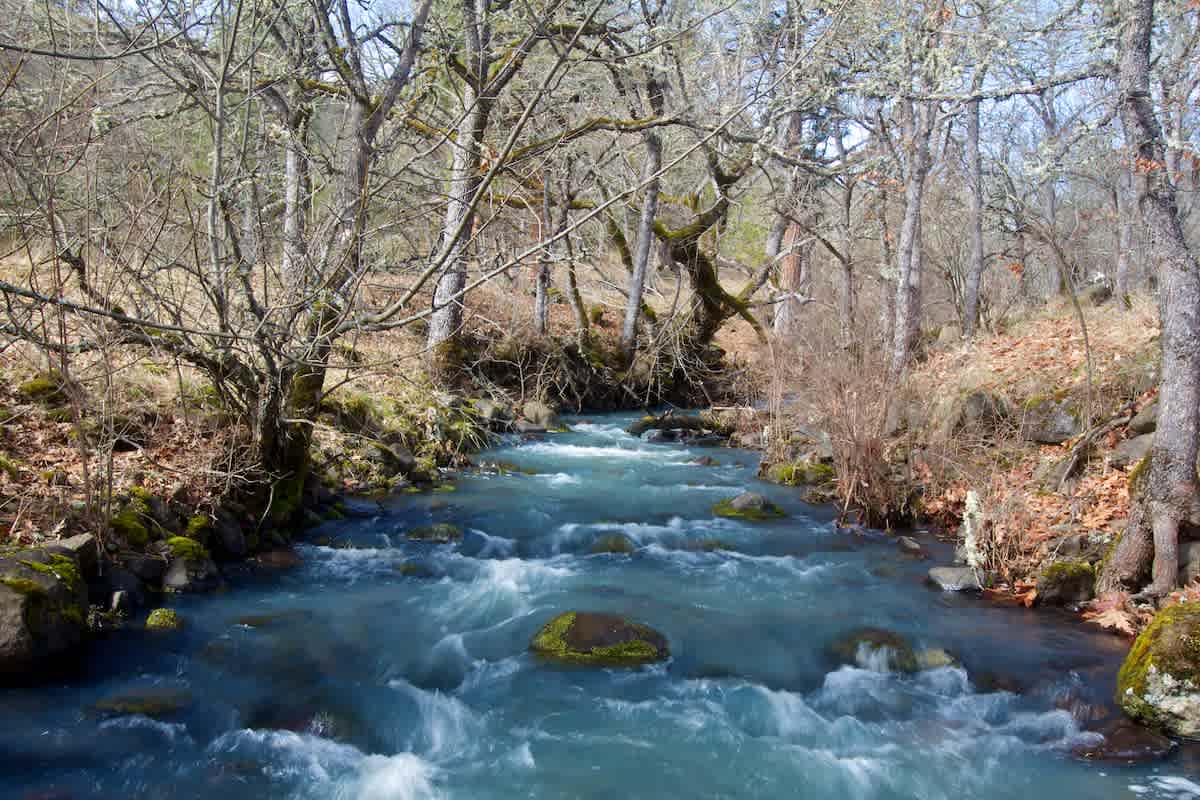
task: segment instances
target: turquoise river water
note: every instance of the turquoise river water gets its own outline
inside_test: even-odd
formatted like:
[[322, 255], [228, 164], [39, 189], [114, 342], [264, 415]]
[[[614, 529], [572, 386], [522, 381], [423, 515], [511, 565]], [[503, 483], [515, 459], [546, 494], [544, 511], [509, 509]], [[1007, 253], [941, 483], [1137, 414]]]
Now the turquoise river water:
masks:
[[[0, 798], [359, 798], [366, 800], [433, 798], [829, 798], [1071, 798], [1200, 798], [1195, 759], [1184, 751], [1154, 766], [1126, 767], [1077, 761], [1071, 751], [1096, 739], [1087, 711], [1106, 704], [1123, 649], [1121, 641], [1060, 616], [1001, 607], [930, 589], [920, 580], [932, 562], [905, 558], [883, 533], [838, 531], [829, 511], [800, 503], [795, 491], [759, 483], [752, 452], [644, 443], [622, 431], [631, 416], [604, 414], [536, 441], [507, 440], [480, 458], [512, 462], [537, 474], [464, 475], [454, 492], [399, 496], [354, 519], [328, 523], [298, 547], [304, 564], [287, 572], [232, 571], [230, 591], [170, 601], [189, 623], [184, 632], [163, 636], [132, 630], [98, 641], [83, 674], [66, 684], [0, 692]], [[670, 639], [671, 660], [638, 670], [561, 668], [542, 663], [526, 651], [531, 636], [556, 613], [573, 609], [615, 612], [655, 627]], [[838, 637], [866, 625], [904, 635], [917, 650], [943, 649], [962, 663], [904, 675], [869, 657], [841, 665], [828, 649]], [[752, 524], [713, 517], [711, 504], [748, 489], [765, 493], [791, 513], [787, 520]], [[438, 545], [407, 540], [406, 528], [444, 520], [467, 531], [462, 542]], [[132, 693], [170, 701], [153, 716], [97, 710], [106, 699]], [[631, 555], [591, 554], [598, 537], [624, 532], [638, 547]], [[947, 546], [922, 539], [936, 558], [948, 559]], [[715, 467], [690, 463], [702, 454], [718, 459]]]

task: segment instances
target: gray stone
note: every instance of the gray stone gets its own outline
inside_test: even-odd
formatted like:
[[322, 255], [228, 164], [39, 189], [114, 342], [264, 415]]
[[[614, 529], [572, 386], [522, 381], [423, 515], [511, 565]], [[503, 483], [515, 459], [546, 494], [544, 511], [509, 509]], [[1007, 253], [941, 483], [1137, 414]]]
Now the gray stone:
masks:
[[558, 414], [548, 405], [538, 401], [530, 401], [525, 403], [522, 409], [522, 416], [529, 422], [546, 429], [558, 426]]
[[928, 581], [943, 591], [955, 592], [966, 591], [981, 591], [982, 585], [974, 570], [968, 567], [954, 567], [944, 566], [931, 568], [928, 573]]
[[[100, 597], [107, 596], [120, 592], [124, 593], [133, 607], [138, 608], [146, 605], [146, 590], [145, 585], [141, 579], [131, 571], [118, 568], [110, 568], [101, 580]], [[165, 572], [165, 562], [160, 562], [163, 566]], [[160, 578], [163, 572], [159, 572]]]
[[1138, 412], [1130, 422], [1128, 426], [1129, 430], [1136, 434], [1145, 434], [1153, 432], [1156, 428], [1159, 405], [1157, 399]]
[[1072, 605], [1088, 601], [1094, 597], [1095, 572], [1091, 565], [1080, 561], [1064, 561], [1051, 564], [1042, 569], [1037, 578], [1036, 587], [1037, 593], [1036, 598], [1039, 605], [1062, 606]]
[[924, 555], [923, 547], [914, 538], [907, 536], [900, 536], [897, 540], [897, 545], [901, 551], [909, 555]]
[[1077, 411], [1069, 400], [1058, 400], [1048, 399], [1035, 404], [1025, 410], [1021, 426], [1022, 435], [1026, 440], [1041, 444], [1060, 444], [1081, 433], [1081, 425]]
[[488, 398], [484, 398], [474, 401], [474, 408], [480, 419], [493, 428], [504, 428], [510, 424], [513, 416], [511, 407], [504, 403]]
[[80, 576], [78, 562], [64, 550], [37, 549], [21, 551], [0, 559], [0, 683], [19, 682], [38, 677], [42, 669], [54, 666], [54, 660], [80, 647], [85, 641], [87, 600], [86, 585]]
[[68, 551], [77, 562], [84, 578], [91, 578], [97, 574], [99, 553], [96, 538], [88, 532], [58, 541], [56, 545]]
[[1179, 553], [1179, 570], [1178, 577], [1180, 585], [1186, 586], [1200, 577], [1200, 542], [1193, 541], [1180, 544]]
[[523, 419], [517, 421], [513, 426], [516, 431], [523, 434], [532, 433], [546, 433], [547, 427]]
[[1071, 458], [1065, 458], [1057, 459], [1053, 458], [1043, 458], [1035, 468], [1032, 477], [1038, 488], [1047, 492], [1058, 492], [1064, 481], [1068, 476], [1068, 471], [1071, 466]]
[[1114, 467], [1122, 468], [1136, 464], [1149, 454], [1153, 444], [1154, 434], [1150, 433], [1141, 435], [1121, 442], [1112, 450], [1109, 456], [1109, 464]]
[[210, 558], [176, 558], [171, 561], [163, 580], [164, 589], [177, 592], [200, 592], [211, 591], [221, 587], [223, 583], [221, 575], [216, 565]]
[[142, 581], [148, 584], [155, 584], [159, 582], [166, 570], [167, 564], [166, 559], [149, 554], [140, 554], [133, 553], [124, 555], [122, 560], [126, 569]]

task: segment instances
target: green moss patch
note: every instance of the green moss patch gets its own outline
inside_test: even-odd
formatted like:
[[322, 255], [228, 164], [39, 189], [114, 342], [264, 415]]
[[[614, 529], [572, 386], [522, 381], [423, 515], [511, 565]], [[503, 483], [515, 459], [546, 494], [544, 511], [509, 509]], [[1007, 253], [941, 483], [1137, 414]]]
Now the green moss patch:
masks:
[[444, 544], [463, 539], [463, 533], [461, 529], [454, 525], [447, 523], [436, 523], [436, 524], [410, 529], [406, 534], [409, 539]]
[[760, 508], [753, 507], [739, 508], [735, 507], [731, 498], [717, 503], [711, 508], [714, 514], [721, 517], [743, 519], [751, 521], [766, 521], [784, 518], [788, 515], [777, 506], [769, 502]]
[[663, 660], [670, 656], [665, 636], [648, 627], [610, 614], [583, 612], [566, 612], [550, 620], [531, 641], [530, 648], [535, 654], [550, 660], [573, 664], [601, 666], [634, 666]]
[[168, 539], [166, 543], [173, 557], [189, 560], [207, 560], [210, 556], [206, 548], [196, 540], [183, 536], [176, 536]]
[[623, 534], [610, 534], [601, 537], [595, 541], [590, 549], [591, 554], [632, 554], [636, 549], [635, 543], [627, 536]]
[[158, 608], [151, 611], [146, 621], [146, 628], [153, 630], [178, 630], [182, 628], [184, 624], [182, 619], [174, 610], [166, 608]]

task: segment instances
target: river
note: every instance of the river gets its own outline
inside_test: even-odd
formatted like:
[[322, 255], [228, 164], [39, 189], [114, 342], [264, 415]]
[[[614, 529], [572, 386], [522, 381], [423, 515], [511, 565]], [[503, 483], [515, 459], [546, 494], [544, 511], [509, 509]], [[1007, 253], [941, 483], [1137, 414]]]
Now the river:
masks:
[[[1070, 752], [1097, 739], [1078, 719], [1105, 705], [1124, 649], [1119, 640], [1058, 615], [992, 606], [978, 598], [940, 593], [922, 584], [931, 562], [907, 557], [882, 533], [838, 531], [829, 511], [799, 503], [795, 491], [755, 481], [754, 453], [645, 443], [623, 432], [630, 415], [568, 420], [574, 431], [523, 442], [513, 437], [479, 458], [510, 462], [523, 470], [501, 475], [465, 475], [454, 491], [396, 496], [354, 518], [325, 524], [298, 547], [303, 565], [277, 574], [232, 570], [230, 591], [169, 601], [188, 622], [182, 633], [122, 632], [96, 642], [80, 677], [69, 684], [0, 692], [0, 796], [7, 798], [395, 798], [921, 798], [1200, 798], [1186, 757], [1135, 768], [1080, 762]], [[558, 611], [610, 611], [650, 625], [667, 635], [673, 657], [662, 665], [634, 670], [562, 668], [543, 663], [526, 652], [530, 637]], [[860, 649], [851, 665], [830, 654], [834, 641], [861, 627], [882, 628], [904, 636], [918, 653], [947, 653], [955, 663], [909, 674]], [[786, 520], [755, 523], [713, 517], [711, 505], [748, 489], [764, 493], [790, 512]], [[404, 531], [433, 522], [451, 522], [466, 531], [461, 543], [411, 542]], [[591, 553], [599, 537], [622, 532], [637, 546], [632, 554]], [[948, 545], [921, 539], [936, 559], [949, 560]], [[691, 463], [711, 455], [717, 465]]]

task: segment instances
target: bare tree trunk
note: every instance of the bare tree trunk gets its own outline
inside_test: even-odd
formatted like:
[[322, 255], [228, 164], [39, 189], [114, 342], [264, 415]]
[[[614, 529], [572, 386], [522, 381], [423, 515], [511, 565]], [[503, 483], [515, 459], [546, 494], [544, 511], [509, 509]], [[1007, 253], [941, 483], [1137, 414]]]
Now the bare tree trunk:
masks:
[[636, 344], [637, 324], [642, 302], [643, 293], [651, 250], [656, 238], [653, 227], [658, 205], [659, 181], [657, 174], [661, 168], [662, 158], [662, 142], [656, 132], [650, 131], [643, 136], [646, 158], [643, 170], [643, 180], [646, 184], [639, 223], [637, 243], [633, 261], [633, 269], [629, 277], [626, 308], [620, 343], [623, 351], [627, 357], [632, 355]]
[[968, 171], [969, 217], [969, 243], [970, 249], [965, 284], [963, 316], [963, 335], [969, 339], [975, 335], [979, 316], [980, 286], [984, 269], [983, 222], [983, 191], [982, 162], [980, 148], [980, 100], [972, 100], [967, 107], [967, 130], [966, 151]]
[[[1174, 186], [1166, 172], [1165, 143], [1150, 91], [1149, 66], [1155, 0], [1127, 0], [1122, 5], [1122, 50], [1119, 71], [1120, 111], [1126, 137], [1140, 163], [1159, 165], [1148, 174], [1138, 203], [1160, 268], [1162, 303], [1162, 357], [1158, 423], [1145, 488], [1136, 502], [1141, 507], [1132, 515], [1117, 552], [1144, 549], [1147, 536], [1153, 543], [1151, 594], [1168, 593], [1177, 583], [1179, 529], [1197, 501], [1197, 456], [1200, 449], [1200, 264], [1188, 248], [1177, 210]], [[1114, 556], [1100, 581], [1104, 587], [1115, 583], [1111, 563], [1118, 560]]]
[[811, 246], [801, 243], [801, 225], [794, 221], [787, 226], [783, 242], [783, 254], [780, 264], [780, 288], [785, 297], [777, 304], [774, 318], [773, 331], [776, 337], [784, 341], [788, 341], [799, 323], [800, 311], [804, 303], [803, 293], [809, 282], [809, 258]]
[[1116, 260], [1113, 289], [1118, 301], [1124, 302], [1130, 293], [1132, 281], [1132, 263], [1134, 244], [1134, 218], [1136, 207], [1133, 197], [1133, 177], [1127, 162], [1123, 164], [1115, 189], [1117, 225], [1116, 240]]
[[306, 255], [308, 199], [311, 195], [311, 179], [308, 164], [306, 143], [308, 126], [306, 118], [300, 120], [288, 131], [285, 145], [282, 273], [285, 281], [294, 284], [298, 282], [297, 272], [302, 269]]
[[453, 145], [454, 149], [449, 196], [441, 238], [442, 248], [449, 248], [445, 269], [437, 284], [434, 296], [434, 310], [430, 317], [428, 346], [435, 355], [438, 347], [458, 334], [463, 318], [463, 301], [459, 295], [465, 285], [468, 265], [468, 247], [474, 222], [471, 204], [480, 180], [479, 172], [482, 125], [480, 104], [470, 89], [464, 89], [466, 100], [471, 106], [464, 116]]
[[[535, 287], [534, 326], [537, 336], [546, 335], [548, 328], [548, 294], [550, 279], [551, 257], [550, 245], [544, 243], [538, 257]], [[552, 225], [549, 177], [545, 176], [544, 180], [541, 211], [538, 223], [540, 241], [544, 242], [548, 239]]]
[[879, 276], [882, 286], [883, 303], [881, 310], [881, 341], [890, 346], [894, 337], [896, 288], [893, 273], [893, 256], [891, 234], [887, 216], [888, 194], [886, 188], [881, 186], [878, 191], [879, 202], [878, 217], [879, 257]]
[[921, 308], [921, 218], [925, 181], [931, 166], [930, 141], [932, 134], [935, 110], [931, 102], [921, 102], [916, 109], [910, 160], [906, 181], [904, 214], [897, 249], [898, 267], [894, 329], [893, 334], [890, 374], [893, 384], [898, 383], [906, 371], [919, 339]]

